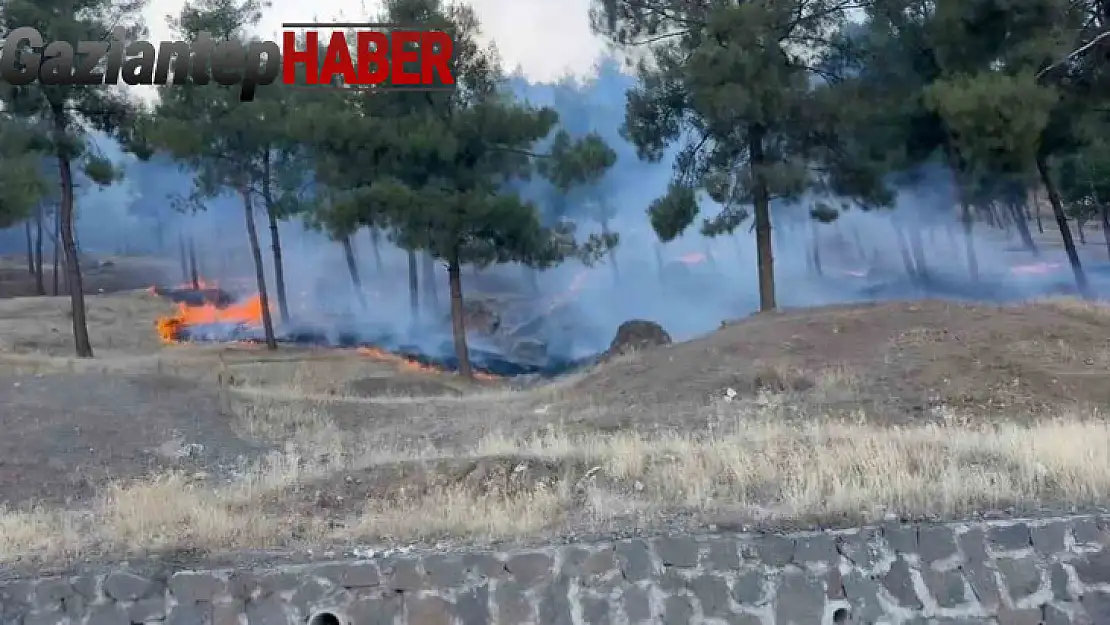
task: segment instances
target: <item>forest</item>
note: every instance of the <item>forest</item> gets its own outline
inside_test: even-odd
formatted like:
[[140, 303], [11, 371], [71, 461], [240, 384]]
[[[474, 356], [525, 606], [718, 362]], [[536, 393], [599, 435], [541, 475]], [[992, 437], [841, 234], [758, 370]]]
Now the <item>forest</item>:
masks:
[[[997, 225], [1015, 228], [1028, 251], [1037, 254], [1030, 199], [1043, 193], [1066, 252], [1078, 295], [1095, 297], [1071, 231], [1074, 225], [1100, 221], [1110, 255], [1110, 74], [1110, 0], [596, 0], [590, 15], [595, 32], [612, 44], [619, 57], [604, 61], [593, 79], [568, 79], [542, 93], [504, 70], [494, 46], [483, 45], [479, 21], [470, 6], [436, 0], [386, 0], [379, 22], [426, 24], [453, 34], [459, 89], [447, 93], [303, 89], [277, 83], [259, 88], [254, 102], [241, 102], [235, 88], [191, 83], [160, 87], [157, 102], [150, 106], [109, 85], [2, 85], [0, 127], [0, 229], [23, 224], [42, 295], [42, 233], [55, 242], [71, 306], [76, 356], [92, 358], [75, 222], [80, 187], [116, 185], [142, 168], [121, 168], [94, 146], [93, 136], [108, 136], [141, 162], [169, 164], [189, 173], [193, 187], [167, 211], [205, 211], [218, 199], [237, 202], [251, 250], [267, 346], [277, 349], [276, 325], [290, 316], [289, 303], [278, 223], [296, 222], [327, 235], [345, 254], [352, 285], [362, 294], [352, 239], [361, 232], [407, 251], [412, 315], [419, 315], [419, 284], [441, 267], [447, 275], [454, 347], [461, 375], [470, 376], [462, 270], [514, 263], [538, 273], [566, 263], [609, 264], [620, 273], [621, 233], [614, 223], [618, 190], [638, 183], [633, 168], [615, 166], [634, 161], [646, 167], [673, 162], [668, 186], [639, 209], [661, 245], [694, 231], [712, 238], [751, 229], [755, 237], [760, 311], [776, 310], [775, 236], [803, 236], [809, 227], [771, 234], [776, 211], [819, 227], [854, 211], [890, 213], [907, 273], [927, 282], [931, 263], [922, 241], [927, 217], [895, 209], [899, 188], [939, 171], [957, 191], [951, 210], [960, 220], [968, 277], [979, 279], [974, 230]], [[124, 24], [130, 37], [142, 36], [139, 0], [3, 0], [3, 29], [33, 26], [52, 40], [95, 39]], [[266, 7], [258, 0], [193, 0], [171, 23], [185, 41], [205, 32], [248, 42]], [[590, 93], [623, 82], [629, 83], [622, 110], [600, 107]], [[181, 239], [182, 257], [196, 256], [193, 244]]]

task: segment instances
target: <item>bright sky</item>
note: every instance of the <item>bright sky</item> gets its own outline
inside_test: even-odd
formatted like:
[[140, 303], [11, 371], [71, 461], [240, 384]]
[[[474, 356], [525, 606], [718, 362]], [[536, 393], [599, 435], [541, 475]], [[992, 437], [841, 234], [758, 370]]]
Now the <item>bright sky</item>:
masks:
[[[590, 32], [588, 14], [591, 0], [467, 0], [479, 15], [485, 36], [495, 42], [508, 72], [520, 65], [531, 80], [547, 81], [556, 79], [569, 71], [579, 75], [589, 73], [603, 50], [603, 43]], [[336, 21], [361, 21], [377, 14], [379, 5], [372, 0], [363, 3], [358, 0], [328, 0], [319, 4], [298, 0], [273, 0], [260, 26], [260, 35], [276, 38], [283, 22]], [[150, 39], [157, 41], [172, 38], [165, 17], [179, 12], [185, 0], [152, 0], [145, 13]], [[329, 7], [325, 12], [319, 8], [325, 5]]]

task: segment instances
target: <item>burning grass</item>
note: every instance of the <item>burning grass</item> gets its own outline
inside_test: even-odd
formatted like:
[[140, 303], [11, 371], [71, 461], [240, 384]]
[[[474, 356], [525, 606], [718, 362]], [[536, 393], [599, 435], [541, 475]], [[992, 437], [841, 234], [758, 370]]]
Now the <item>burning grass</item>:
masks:
[[[723, 402], [689, 418], [705, 425], [692, 433], [650, 433], [634, 431], [581, 435], [557, 425], [524, 437], [493, 430], [468, 449], [457, 451], [425, 446], [387, 446], [337, 431], [326, 413], [295, 412], [271, 403], [241, 416], [260, 434], [287, 432], [290, 421], [298, 421], [296, 441], [249, 467], [231, 483], [211, 485], [200, 476], [169, 472], [146, 481], [111, 485], [87, 510], [72, 511], [37, 509], [0, 512], [0, 560], [10, 562], [26, 558], [66, 559], [97, 554], [181, 548], [207, 550], [319, 546], [357, 541], [489, 540], [659, 525], [679, 513], [700, 523], [727, 517], [756, 524], [793, 520], [820, 522], [881, 518], [887, 514], [955, 516], [1001, 508], [1034, 509], [1047, 503], [1094, 505], [1110, 495], [1110, 425], [1090, 415], [1067, 415], [1030, 424], [979, 424], [945, 409], [934, 424], [911, 427], [879, 427], [849, 420], [813, 420], [805, 425], [786, 418], [785, 395], [764, 393], [748, 401]], [[483, 411], [482, 420], [511, 421], [509, 415], [489, 413], [491, 405], [518, 411], [519, 403], [458, 400], [456, 411]], [[460, 414], [462, 421], [480, 416]]]

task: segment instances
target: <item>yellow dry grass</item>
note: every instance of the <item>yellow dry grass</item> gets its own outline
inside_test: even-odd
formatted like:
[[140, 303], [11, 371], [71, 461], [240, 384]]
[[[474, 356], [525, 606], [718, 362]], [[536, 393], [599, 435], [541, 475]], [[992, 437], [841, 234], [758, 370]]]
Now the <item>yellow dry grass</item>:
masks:
[[[450, 538], [482, 540], [538, 536], [564, 531], [572, 521], [601, 529], [616, 523], [646, 525], [674, 510], [768, 522], [799, 519], [880, 518], [888, 514], [958, 516], [987, 508], [1098, 504], [1110, 496], [1110, 425], [1097, 414], [1066, 413], [1049, 420], [984, 423], [941, 406], [932, 423], [890, 428], [824, 408], [850, 402], [864, 373], [833, 365], [820, 372], [800, 372], [773, 362], [760, 367], [761, 377], [782, 382], [782, 391], [719, 403], [682, 417], [692, 425], [683, 432], [633, 431], [585, 434], [557, 424], [527, 436], [498, 425], [542, 420], [539, 412], [573, 394], [574, 377], [530, 392], [493, 388], [447, 397], [345, 397], [336, 382], [367, 373], [366, 359], [318, 357], [286, 351], [279, 355], [199, 349], [162, 349], [143, 342], [123, 355], [91, 362], [19, 351], [0, 344], [0, 366], [37, 371], [92, 367], [123, 371], [159, 369], [175, 376], [238, 381], [228, 392], [241, 401], [235, 427], [248, 436], [282, 440], [284, 448], [243, 469], [236, 479], [217, 486], [198, 474], [166, 473], [144, 481], [116, 483], [104, 489], [91, 506], [80, 510], [40, 509], [0, 510], [0, 562], [34, 559], [68, 559], [102, 553], [180, 548], [214, 551], [376, 541], [414, 541]], [[293, 489], [311, 489], [319, 479], [343, 479], [345, 473], [404, 462], [433, 466], [451, 460], [497, 460], [543, 461], [563, 468], [556, 478], [513, 489], [478, 488], [464, 481], [444, 481], [413, 493], [372, 494], [351, 508], [358, 511], [338, 525], [320, 516], [283, 514], [280, 503]], [[337, 427], [328, 411], [328, 402], [446, 412], [462, 424], [484, 424], [487, 434], [466, 450], [386, 445], [373, 432], [355, 433]], [[154, 315], [153, 305], [134, 293], [117, 302], [118, 330]], [[46, 315], [40, 302], [28, 300], [17, 310], [0, 309], [0, 335], [21, 336], [20, 318]], [[1106, 319], [1107, 307], [1068, 299], [1035, 303], [1094, 319]], [[1013, 346], [1049, 359], [1075, 360], [1068, 345], [1046, 342]], [[67, 331], [48, 328], [32, 337], [52, 345], [70, 340]], [[802, 404], [789, 381], [803, 378], [810, 381]], [[608, 404], [597, 411], [628, 410]]]
[[728, 512], [759, 521], [865, 514], [958, 515], [980, 509], [1051, 501], [1082, 505], [1104, 500], [1110, 492], [1110, 425], [1089, 416], [1071, 415], [1030, 425], [974, 425], [950, 412], [930, 426], [882, 428], [849, 421], [813, 421], [808, 425], [786, 425], [782, 395], [763, 395], [750, 402], [724, 402], [691, 419], [703, 419], [707, 427], [693, 434], [648, 434], [633, 432], [577, 437], [557, 426], [523, 439], [506, 432], [487, 435], [464, 457], [540, 459], [588, 469], [567, 473], [554, 483], [539, 482], [524, 491], [476, 491], [471, 484], [446, 483], [412, 496], [372, 497], [361, 503], [361, 512], [336, 528], [319, 518], [289, 518], [264, 504], [292, 487], [359, 468], [401, 461], [434, 462], [445, 454], [437, 449], [368, 449], [332, 428], [325, 415], [281, 413], [272, 408], [245, 415], [246, 421], [260, 428], [298, 418], [302, 424], [300, 441], [254, 465], [232, 482], [214, 489], [181, 472], [166, 474], [145, 482], [115, 485], [105, 490], [91, 508], [83, 510], [10, 510], [0, 513], [0, 561], [34, 558], [70, 558], [97, 553], [184, 547], [206, 550], [302, 546], [362, 540], [497, 539], [557, 533], [572, 512], [601, 528], [616, 519], [647, 521], [653, 514], [677, 509], [714, 513]]

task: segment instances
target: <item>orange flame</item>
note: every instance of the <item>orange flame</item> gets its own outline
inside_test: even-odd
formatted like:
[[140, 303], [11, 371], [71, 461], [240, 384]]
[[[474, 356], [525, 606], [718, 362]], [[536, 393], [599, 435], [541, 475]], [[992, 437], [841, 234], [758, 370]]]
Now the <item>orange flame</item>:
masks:
[[[443, 368], [425, 364], [398, 354], [393, 353], [376, 347], [358, 347], [355, 352], [369, 357], [377, 361], [397, 365], [403, 370], [412, 372], [427, 373], [445, 373]], [[497, 380], [498, 376], [482, 372], [474, 372], [474, 378], [481, 380]]]
[[188, 306], [184, 304], [178, 304], [178, 314], [162, 317], [156, 320], [156, 329], [163, 342], [174, 343], [178, 334], [185, 326], [216, 323], [239, 323], [249, 325], [260, 325], [262, 321], [262, 306], [260, 297], [256, 295], [243, 301], [224, 308], [220, 308], [212, 304], [206, 304], [202, 306]]

